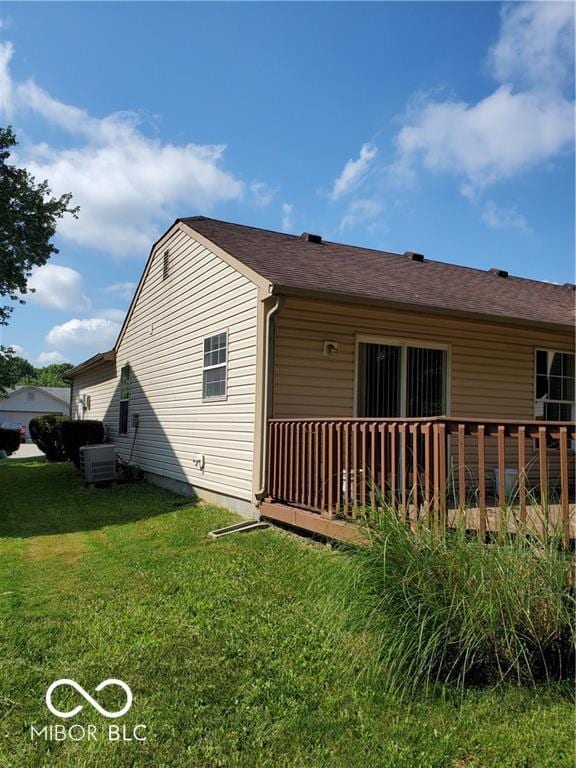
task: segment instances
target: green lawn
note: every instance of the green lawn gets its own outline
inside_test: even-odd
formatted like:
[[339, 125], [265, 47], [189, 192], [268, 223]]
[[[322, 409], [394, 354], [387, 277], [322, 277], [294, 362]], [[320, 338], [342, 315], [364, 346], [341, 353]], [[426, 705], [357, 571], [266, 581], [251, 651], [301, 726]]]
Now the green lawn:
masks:
[[[206, 538], [207, 531], [235, 520], [232, 514], [214, 507], [190, 505], [190, 501], [145, 484], [90, 491], [81, 489], [77, 475], [70, 465], [48, 465], [38, 461], [3, 461], [0, 467], [0, 766], [20, 768], [213, 767], [407, 767], [450, 766], [454, 768], [564, 766], [573, 765], [573, 706], [561, 689], [472, 691], [461, 700], [454, 696], [396, 704], [348, 674], [344, 648], [355, 639], [346, 636], [328, 595], [309, 588], [326, 574], [333, 580], [346, 565], [345, 556], [274, 529], [212, 541]], [[109, 721], [97, 714], [77, 693], [61, 691], [58, 701], [65, 710], [84, 702], [85, 710], [73, 720], [61, 721], [49, 713], [43, 701], [48, 684], [59, 678], [72, 678], [112, 710], [116, 701], [111, 691], [94, 694], [95, 685], [112, 676], [128, 682], [135, 696], [131, 711], [120, 721]], [[98, 741], [64, 742], [31, 741], [30, 726], [57, 723], [108, 726], [109, 722], [147, 725], [147, 741], [140, 743]]]

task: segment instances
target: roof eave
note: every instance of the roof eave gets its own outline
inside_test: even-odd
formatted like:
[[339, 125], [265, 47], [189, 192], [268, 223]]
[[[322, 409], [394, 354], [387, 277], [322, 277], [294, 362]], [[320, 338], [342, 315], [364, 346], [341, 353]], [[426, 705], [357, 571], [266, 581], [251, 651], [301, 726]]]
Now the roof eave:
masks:
[[271, 289], [271, 294], [330, 300], [346, 303], [369, 305], [420, 313], [429, 313], [469, 320], [479, 320], [500, 325], [511, 325], [561, 331], [574, 331], [574, 323], [557, 323], [523, 318], [503, 316], [436, 306], [395, 301], [345, 293], [307, 289], [274, 283]]
[[115, 361], [116, 353], [114, 349], [113, 349], [105, 352], [97, 354], [66, 372], [62, 377], [66, 380], [70, 380], [79, 374], [83, 373], [100, 365], [108, 362]]

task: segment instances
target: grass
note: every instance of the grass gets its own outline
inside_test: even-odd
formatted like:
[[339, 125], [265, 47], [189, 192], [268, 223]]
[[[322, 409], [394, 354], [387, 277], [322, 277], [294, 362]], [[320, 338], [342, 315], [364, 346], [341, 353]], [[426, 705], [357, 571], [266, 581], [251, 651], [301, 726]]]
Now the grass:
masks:
[[[329, 586], [348, 575], [350, 558], [274, 529], [210, 542], [207, 531], [233, 521], [235, 516], [221, 509], [200, 505], [148, 485], [124, 486], [94, 491], [83, 490], [71, 465], [9, 460], [0, 465], [0, 766], [14, 768], [217, 768], [284, 768], [493, 768], [565, 766], [573, 764], [572, 704], [562, 687], [468, 689], [461, 698], [448, 691], [401, 704], [352, 674], [345, 649], [363, 643], [367, 665], [376, 659], [376, 647], [348, 630], [345, 612]], [[44, 706], [47, 685], [61, 677], [71, 677], [91, 692], [104, 678], [117, 677], [130, 684], [135, 703], [121, 723], [147, 725], [147, 742], [137, 743], [98, 741], [30, 742], [30, 724], [57, 723]], [[102, 719], [88, 706], [73, 722], [101, 724]], [[70, 707], [80, 702], [72, 691], [65, 703]], [[319, 592], [314, 586], [325, 580], [327, 587]]]

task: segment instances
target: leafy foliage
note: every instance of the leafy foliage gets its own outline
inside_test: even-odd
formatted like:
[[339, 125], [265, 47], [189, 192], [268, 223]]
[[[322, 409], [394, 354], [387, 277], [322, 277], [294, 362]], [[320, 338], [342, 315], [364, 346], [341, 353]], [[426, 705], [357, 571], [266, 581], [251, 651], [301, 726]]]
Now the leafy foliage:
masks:
[[[70, 206], [71, 194], [65, 194], [58, 198], [54, 198], [46, 180], [38, 184], [26, 169], [17, 167], [8, 163], [12, 148], [18, 144], [12, 127], [0, 128], [0, 220], [3, 224], [0, 228], [0, 296], [23, 303], [21, 296], [27, 294], [27, 281], [33, 267], [44, 265], [51, 256], [59, 251], [51, 241], [55, 233], [57, 220], [66, 214], [77, 215], [78, 209]], [[0, 306], [0, 324], [6, 324], [12, 308]]]
[[32, 367], [32, 371], [20, 377], [17, 382], [18, 385], [32, 385], [48, 387], [70, 387], [69, 382], [63, 378], [65, 373], [73, 368], [73, 365], [69, 363], [56, 363], [44, 367], [36, 368]]
[[101, 421], [93, 420], [74, 421], [68, 420], [62, 423], [62, 437], [64, 449], [67, 458], [73, 462], [78, 468], [80, 465], [80, 455], [79, 451], [82, 446], [102, 443], [104, 439], [104, 426]]
[[0, 429], [0, 451], [4, 451], [9, 455], [17, 451], [20, 446], [20, 434], [17, 430]]
[[0, 353], [0, 384], [7, 388], [12, 388], [26, 378], [34, 375], [36, 370], [33, 365], [23, 358], [12, 354], [7, 353], [3, 355]]
[[70, 387], [69, 382], [63, 378], [66, 372], [74, 367], [69, 363], [59, 363], [37, 368], [24, 358], [9, 354], [0, 355], [0, 386], [9, 389], [19, 385], [31, 385], [49, 387]]
[[[53, 196], [47, 181], [38, 183], [26, 169], [17, 167], [8, 163], [12, 148], [18, 145], [13, 129], [9, 126], [0, 130], [0, 298], [7, 298], [13, 302], [26, 303], [22, 297], [28, 292], [27, 283], [34, 267], [44, 265], [58, 250], [52, 242], [58, 220], [68, 213], [76, 218], [79, 208], [70, 206], [71, 194], [65, 194], [58, 198]], [[10, 370], [9, 350], [0, 345], [0, 393], [12, 385], [5, 379]], [[13, 308], [8, 305], [0, 305], [0, 325], [6, 325]]]
[[31, 438], [36, 445], [45, 453], [47, 459], [51, 461], [62, 461], [66, 458], [62, 438], [62, 426], [64, 422], [68, 420], [68, 417], [56, 414], [50, 414], [39, 416], [32, 419], [29, 424], [29, 430]]

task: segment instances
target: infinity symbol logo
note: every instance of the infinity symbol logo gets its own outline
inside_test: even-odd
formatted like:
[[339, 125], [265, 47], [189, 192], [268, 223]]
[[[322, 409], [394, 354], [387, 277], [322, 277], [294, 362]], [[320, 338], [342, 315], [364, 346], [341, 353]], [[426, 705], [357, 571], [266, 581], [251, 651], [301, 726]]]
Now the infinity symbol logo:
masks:
[[83, 705], [80, 704], [68, 712], [63, 712], [57, 709], [52, 703], [52, 694], [58, 687], [67, 686], [71, 687], [75, 690], [95, 709], [102, 715], [108, 718], [119, 718], [128, 712], [131, 707], [133, 699], [131, 690], [127, 684], [118, 679], [108, 679], [101, 682], [94, 690], [98, 692], [109, 686], [115, 685], [119, 687], [125, 692], [127, 700], [124, 706], [119, 710], [115, 712], [111, 712], [105, 709], [93, 698], [89, 695], [85, 689], [72, 679], [59, 679], [51, 684], [47, 690], [45, 699], [48, 709], [56, 716], [62, 718], [70, 718], [75, 716], [83, 709]]

